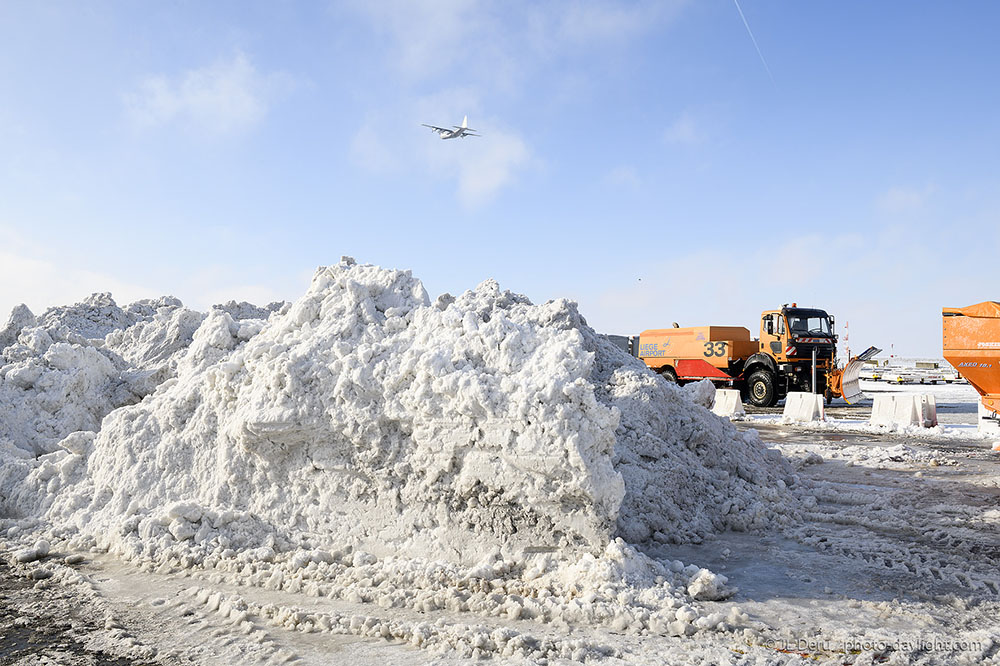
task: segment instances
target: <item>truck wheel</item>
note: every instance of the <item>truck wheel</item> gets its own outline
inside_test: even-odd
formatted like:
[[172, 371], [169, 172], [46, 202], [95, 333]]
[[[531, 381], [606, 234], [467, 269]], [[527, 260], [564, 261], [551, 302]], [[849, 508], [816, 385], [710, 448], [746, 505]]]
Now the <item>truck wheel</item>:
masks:
[[761, 370], [751, 374], [747, 381], [748, 391], [748, 397], [751, 404], [761, 407], [769, 407], [774, 405], [777, 401], [773, 374], [765, 370]]
[[678, 378], [676, 373], [673, 369], [669, 367], [665, 367], [660, 371], [660, 375], [667, 381], [671, 383], [678, 383]]

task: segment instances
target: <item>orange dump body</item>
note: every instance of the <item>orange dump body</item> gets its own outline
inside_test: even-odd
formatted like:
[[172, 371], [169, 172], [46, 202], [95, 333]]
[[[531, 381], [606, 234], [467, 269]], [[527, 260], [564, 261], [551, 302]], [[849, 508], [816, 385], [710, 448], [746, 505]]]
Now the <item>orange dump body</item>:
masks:
[[1000, 302], [988, 301], [963, 308], [943, 308], [943, 356], [981, 394], [982, 404], [992, 412], [1000, 412]]
[[643, 331], [640, 336], [639, 357], [655, 370], [669, 365], [674, 367], [681, 378], [694, 378], [703, 377], [721, 379], [730, 378], [726, 371], [733, 360], [747, 358], [759, 350], [759, 342], [751, 339], [749, 330], [744, 327], [720, 326], [702, 326], [698, 327], [655, 329]]

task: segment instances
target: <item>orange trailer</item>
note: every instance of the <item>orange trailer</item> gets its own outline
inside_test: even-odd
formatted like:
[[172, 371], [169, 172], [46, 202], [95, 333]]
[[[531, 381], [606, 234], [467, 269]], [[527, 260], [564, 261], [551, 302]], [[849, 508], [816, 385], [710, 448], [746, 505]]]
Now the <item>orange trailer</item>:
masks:
[[652, 368], [669, 374], [671, 380], [676, 381], [678, 377], [685, 379], [715, 379], [732, 381], [733, 377], [726, 372], [733, 361], [749, 357], [758, 351], [758, 342], [751, 339], [750, 331], [746, 327], [723, 326], [699, 326], [682, 328], [654, 329], [643, 331], [641, 335], [638, 355]]
[[988, 301], [963, 308], [943, 308], [943, 356], [980, 393], [983, 406], [993, 413], [1000, 412], [1000, 302]]

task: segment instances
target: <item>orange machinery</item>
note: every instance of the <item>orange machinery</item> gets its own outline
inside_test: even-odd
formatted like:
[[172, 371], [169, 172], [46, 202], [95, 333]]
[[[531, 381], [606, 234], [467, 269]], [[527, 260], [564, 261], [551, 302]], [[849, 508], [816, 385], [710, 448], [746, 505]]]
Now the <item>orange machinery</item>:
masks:
[[637, 355], [651, 367], [667, 375], [670, 381], [707, 378], [732, 381], [733, 377], [726, 372], [731, 360], [747, 358], [758, 351], [758, 342], [751, 339], [750, 331], [746, 327], [724, 326], [700, 326], [696, 327], [643, 330]]
[[[799, 307], [794, 303], [779, 310], [769, 310], [762, 313], [759, 339], [753, 339], [748, 328], [732, 326], [704, 326], [645, 330], [640, 334], [638, 348], [632, 352], [669, 381], [691, 381], [702, 379], [731, 384], [742, 390], [751, 403], [760, 406], [772, 406], [790, 391], [826, 393], [828, 398], [843, 396], [848, 403], [864, 398], [859, 386], [860, 371], [864, 361], [881, 351], [874, 347], [854, 358], [842, 370], [836, 367], [836, 337], [833, 332], [833, 319], [823, 310]], [[816, 355], [816, 373], [813, 377], [812, 354]]]
[[943, 308], [943, 356], [980, 393], [983, 406], [993, 413], [1000, 412], [1000, 303], [991, 300], [963, 308]]

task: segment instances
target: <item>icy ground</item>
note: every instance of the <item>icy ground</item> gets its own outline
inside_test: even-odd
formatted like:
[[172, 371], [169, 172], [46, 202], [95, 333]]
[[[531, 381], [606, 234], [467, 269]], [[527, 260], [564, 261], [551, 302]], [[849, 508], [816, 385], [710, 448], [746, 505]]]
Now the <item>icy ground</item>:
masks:
[[[280, 591], [243, 583], [216, 572], [136, 569], [102, 553], [86, 553], [82, 561], [67, 565], [65, 552], [3, 572], [6, 582], [17, 581], [18, 594], [5, 591], [0, 628], [1, 663], [35, 664], [39, 652], [52, 656], [55, 663], [129, 663], [99, 660], [114, 655], [150, 664], [317, 663], [467, 664], [460, 636], [486, 641], [499, 633], [519, 637], [525, 646], [570, 645], [589, 663], [766, 664], [997, 663], [1000, 644], [997, 565], [1000, 561], [1000, 458], [975, 441], [941, 443], [910, 441], [905, 446], [931, 454], [941, 463], [919, 460], [897, 463], [891, 469], [830, 459], [795, 457], [803, 483], [816, 500], [802, 526], [757, 534], [728, 532], [696, 545], [660, 547], [659, 558], [692, 562], [726, 575], [740, 591], [730, 599], [708, 604], [723, 615], [736, 606], [750, 617], [742, 634], [699, 634], [685, 638], [628, 634], [586, 623], [568, 623], [564, 626], [445, 609], [413, 610], [316, 596], [313, 590]], [[766, 426], [763, 439], [817, 451], [834, 451], [848, 447], [890, 448], [899, 444], [899, 437], [832, 433], [803, 433], [779, 426]], [[11, 637], [54, 625], [69, 624], [62, 636], [29, 649]], [[496, 657], [500, 663], [538, 663], [541, 659]], [[461, 649], [438, 651], [432, 648], [450, 640]], [[322, 627], [346, 621], [346, 626], [331, 632]], [[32, 581], [41, 569], [53, 576]]]
[[[0, 664], [463, 663], [479, 658], [497, 663], [910, 664], [996, 663], [1000, 657], [998, 458], [982, 439], [917, 432], [812, 431], [755, 417], [734, 427], [706, 411], [707, 386], [671, 387], [596, 337], [569, 302], [532, 304], [487, 282], [457, 298], [430, 300], [410, 274], [348, 263], [318, 272], [312, 288], [298, 303], [265, 308], [231, 303], [201, 315], [168, 298], [121, 307], [102, 296], [40, 316], [18, 311], [2, 334], [0, 453]], [[974, 397], [957, 392], [939, 396], [940, 411], [974, 421]]]

